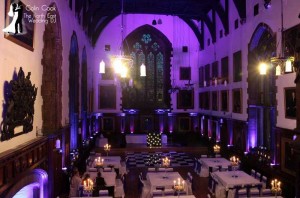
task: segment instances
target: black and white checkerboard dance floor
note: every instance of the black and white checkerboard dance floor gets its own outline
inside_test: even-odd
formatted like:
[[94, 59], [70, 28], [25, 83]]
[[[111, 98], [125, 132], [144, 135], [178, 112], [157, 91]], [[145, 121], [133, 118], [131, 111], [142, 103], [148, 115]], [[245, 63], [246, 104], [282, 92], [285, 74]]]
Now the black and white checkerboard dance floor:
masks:
[[170, 167], [191, 166], [193, 166], [194, 162], [193, 157], [192, 157], [185, 153], [181, 152], [152, 152], [154, 153], [148, 152], [142, 152], [136, 153], [138, 152], [134, 152], [132, 153], [127, 153], [126, 155], [127, 161], [127, 165], [129, 168], [138, 167], [159, 167], [161, 164], [161, 159], [165, 157], [169, 158], [171, 163]]

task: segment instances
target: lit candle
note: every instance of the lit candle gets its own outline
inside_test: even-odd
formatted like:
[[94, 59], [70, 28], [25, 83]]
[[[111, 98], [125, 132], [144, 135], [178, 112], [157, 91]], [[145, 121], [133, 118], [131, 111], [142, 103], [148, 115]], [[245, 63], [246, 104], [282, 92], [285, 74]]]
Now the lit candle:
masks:
[[86, 181], [84, 181], [84, 186], [86, 186]]
[[175, 188], [176, 182], [176, 180], [173, 181], [174, 185], [174, 189]]
[[183, 180], [182, 185], [184, 189], [184, 185], [185, 183]]

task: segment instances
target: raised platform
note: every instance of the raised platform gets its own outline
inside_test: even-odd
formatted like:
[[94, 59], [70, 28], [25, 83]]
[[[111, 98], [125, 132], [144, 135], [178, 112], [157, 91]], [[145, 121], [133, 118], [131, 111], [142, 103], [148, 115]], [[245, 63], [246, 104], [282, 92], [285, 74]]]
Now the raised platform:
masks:
[[[126, 143], [129, 144], [147, 144], [147, 134], [130, 134], [126, 135]], [[161, 136], [161, 141], [162, 145], [165, 145], [169, 142], [168, 141], [167, 135], [163, 134]]]

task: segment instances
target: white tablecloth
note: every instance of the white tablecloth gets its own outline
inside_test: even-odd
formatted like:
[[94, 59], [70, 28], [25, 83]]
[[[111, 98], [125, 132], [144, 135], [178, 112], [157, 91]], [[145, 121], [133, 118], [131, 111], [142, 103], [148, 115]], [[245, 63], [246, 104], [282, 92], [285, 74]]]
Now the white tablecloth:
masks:
[[[262, 183], [260, 182], [253, 177], [242, 171], [225, 171], [223, 172], [214, 172], [214, 174], [218, 181], [226, 188], [232, 188], [237, 185], [243, 185], [241, 186], [248, 185], [254, 185]], [[238, 177], [234, 177], [235, 174]]]
[[217, 166], [227, 167], [232, 164], [231, 163], [229, 160], [228, 160], [224, 158], [200, 158], [200, 162], [201, 162], [203, 166], [210, 167], [219, 167]]
[[[174, 183], [174, 180], [178, 180], [179, 177], [182, 182], [183, 180], [179, 173], [177, 172], [148, 172], [147, 174], [147, 178], [149, 181], [151, 186], [151, 190], [157, 189], [155, 188], [158, 186], [164, 186], [164, 187], [169, 189], [173, 187]], [[163, 178], [166, 176], [168, 178]]]
[[[116, 182], [116, 172], [112, 171], [113, 172], [101, 172], [101, 174], [104, 179], [106, 183], [106, 186], [115, 186]], [[90, 174], [90, 178], [94, 181], [95, 181], [95, 179], [97, 176], [97, 172], [87, 172]]]
[[[101, 156], [101, 159], [104, 159], [103, 163], [105, 164], [102, 166], [107, 167], [109, 165], [113, 165], [115, 169], [116, 168], [120, 168], [121, 166], [121, 157], [119, 156]], [[91, 167], [95, 167], [95, 159], [94, 157], [93, 162]]]

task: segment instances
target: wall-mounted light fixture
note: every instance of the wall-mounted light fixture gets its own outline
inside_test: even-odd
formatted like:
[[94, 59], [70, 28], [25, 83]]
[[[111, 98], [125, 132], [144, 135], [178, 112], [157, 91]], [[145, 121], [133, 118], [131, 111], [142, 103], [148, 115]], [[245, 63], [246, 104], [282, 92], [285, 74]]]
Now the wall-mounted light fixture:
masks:
[[[273, 57], [270, 60], [273, 66], [274, 69], [275, 67], [275, 75], [278, 76], [285, 73], [289, 73], [293, 72], [294, 60], [296, 59], [292, 56], [285, 56], [284, 52], [285, 48], [285, 40], [283, 34], [284, 28], [283, 21], [283, 0], [281, 0], [281, 36], [281, 47], [279, 56]], [[266, 65], [260, 65], [260, 74], [262, 75], [266, 75], [267, 69]], [[265, 0], [265, 4], [271, 2], [271, 0]]]
[[271, 0], [264, 0], [264, 5], [265, 9], [267, 9], [271, 8]]

